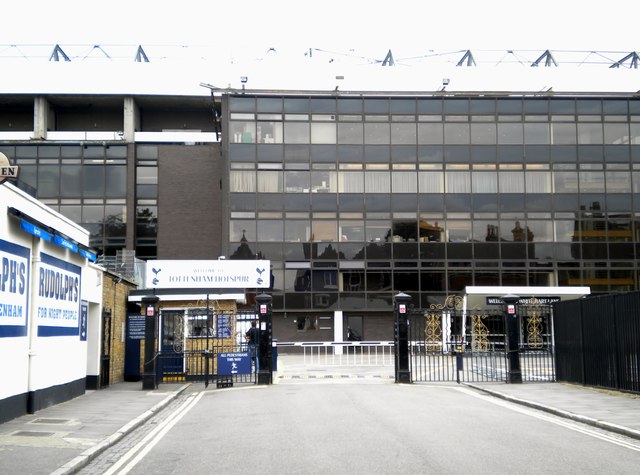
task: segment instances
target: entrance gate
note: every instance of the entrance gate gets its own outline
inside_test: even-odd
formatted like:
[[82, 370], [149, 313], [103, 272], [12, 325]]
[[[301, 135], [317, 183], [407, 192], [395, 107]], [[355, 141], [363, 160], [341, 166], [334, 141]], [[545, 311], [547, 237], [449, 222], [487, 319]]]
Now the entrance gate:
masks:
[[[254, 312], [233, 312], [198, 306], [194, 307], [167, 309], [160, 309], [160, 343], [157, 357], [157, 382], [204, 381], [206, 386], [212, 380], [219, 386], [232, 386], [234, 382], [257, 383], [255, 363], [249, 355], [249, 349], [244, 337], [246, 331], [258, 317]], [[226, 367], [226, 362], [231, 358], [238, 363], [233, 371]], [[223, 354], [225, 358], [224, 368], [218, 368], [218, 360]]]
[[[396, 363], [396, 381], [427, 382], [507, 382], [509, 369], [506, 318], [514, 318], [504, 314], [501, 307], [494, 309], [464, 309], [462, 297], [450, 296], [441, 304], [434, 304], [425, 309], [406, 308], [406, 330], [408, 350], [405, 359], [408, 364], [409, 378], [401, 376], [402, 368]], [[519, 306], [516, 324], [518, 335], [518, 348], [522, 381], [555, 381], [554, 350], [552, 328], [552, 306], [539, 304], [533, 298], [531, 304]], [[403, 332], [396, 329], [396, 346], [405, 344], [397, 338]], [[404, 317], [397, 314], [396, 326], [402, 326]], [[395, 353], [402, 362], [402, 352], [399, 348]]]

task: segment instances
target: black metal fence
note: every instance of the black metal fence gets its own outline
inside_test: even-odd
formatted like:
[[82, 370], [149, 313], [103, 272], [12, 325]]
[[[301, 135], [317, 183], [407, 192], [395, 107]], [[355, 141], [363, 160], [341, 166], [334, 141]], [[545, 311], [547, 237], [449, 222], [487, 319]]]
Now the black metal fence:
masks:
[[[257, 372], [254, 355], [244, 337], [252, 321], [256, 321], [258, 317], [256, 313], [227, 312], [205, 307], [191, 307], [176, 309], [161, 309], [159, 318], [160, 326], [159, 351], [156, 356], [156, 370], [157, 382], [201, 381], [208, 385], [211, 381], [219, 387], [231, 386], [235, 383], [257, 383]], [[237, 356], [237, 362], [232, 370], [228, 371], [226, 363], [229, 357]], [[247, 354], [249, 354], [250, 366], [247, 370]]]
[[554, 307], [554, 329], [556, 344], [557, 380], [592, 386], [640, 393], [640, 292], [624, 293], [556, 303]]
[[[427, 309], [406, 308], [406, 317], [399, 315], [395, 326], [403, 327], [406, 318], [408, 354], [407, 358], [408, 375], [402, 375], [400, 347], [404, 344], [398, 341], [400, 332], [396, 331], [396, 382], [434, 382], [438, 381], [473, 382], [507, 382], [509, 378], [510, 364], [508, 360], [506, 318], [502, 308], [478, 309], [463, 309], [460, 297], [449, 297], [443, 305], [433, 305]], [[534, 303], [530, 305], [519, 305], [516, 324], [517, 332], [517, 348], [521, 380], [525, 382], [555, 381], [553, 318], [552, 308], [547, 305], [538, 305]]]

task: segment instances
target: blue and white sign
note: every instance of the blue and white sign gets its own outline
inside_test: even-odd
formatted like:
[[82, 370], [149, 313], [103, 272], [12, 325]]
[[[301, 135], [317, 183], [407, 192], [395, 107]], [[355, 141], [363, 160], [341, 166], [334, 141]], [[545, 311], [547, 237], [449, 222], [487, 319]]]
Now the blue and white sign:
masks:
[[231, 315], [217, 315], [216, 322], [216, 338], [231, 338], [232, 331], [231, 330]]
[[80, 341], [87, 341], [87, 335], [88, 313], [88, 301], [82, 300], [81, 303], [80, 322], [80, 326], [79, 335]]
[[15, 337], [27, 335], [30, 271], [30, 249], [4, 240], [0, 240], [0, 337]]
[[147, 262], [146, 275], [146, 288], [152, 288], [270, 288], [270, 260], [156, 260]]
[[218, 375], [227, 376], [238, 374], [251, 374], [251, 358], [249, 352], [233, 352], [229, 353], [218, 353], [217, 358], [217, 371]]
[[41, 252], [41, 262], [38, 269], [37, 312], [38, 336], [55, 336], [78, 335], [80, 323], [81, 285], [81, 268], [75, 265]]

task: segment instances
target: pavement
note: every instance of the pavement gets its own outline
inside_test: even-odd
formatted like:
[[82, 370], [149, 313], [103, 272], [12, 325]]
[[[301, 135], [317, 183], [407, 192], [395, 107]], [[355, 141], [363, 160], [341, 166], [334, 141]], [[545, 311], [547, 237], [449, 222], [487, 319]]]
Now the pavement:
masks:
[[[64, 475], [75, 473], [101, 453], [161, 411], [183, 392], [204, 389], [204, 383], [184, 383], [162, 384], [155, 390], [142, 390], [142, 382], [122, 382], [101, 390], [89, 391], [74, 399], [10, 421], [0, 424], [0, 465], [3, 473]], [[462, 383], [467, 386], [496, 397], [640, 440], [640, 396], [562, 383], [533, 383], [515, 384], [493, 383]], [[321, 368], [302, 368], [298, 360], [281, 357], [278, 364], [279, 371], [274, 376], [274, 384], [304, 384], [305, 380], [321, 379], [323, 383], [347, 382], [358, 383], [363, 382], [393, 384], [392, 367], [347, 368], [343, 367]], [[209, 385], [211, 391], [225, 391], [214, 386]]]

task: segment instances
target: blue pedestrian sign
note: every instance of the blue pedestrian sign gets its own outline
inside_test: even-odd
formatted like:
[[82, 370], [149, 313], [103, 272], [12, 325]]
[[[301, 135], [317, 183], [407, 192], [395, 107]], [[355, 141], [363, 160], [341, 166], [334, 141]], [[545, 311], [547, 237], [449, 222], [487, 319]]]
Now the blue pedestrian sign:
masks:
[[230, 353], [218, 353], [217, 358], [217, 374], [221, 376], [226, 376], [240, 374], [251, 374], [252, 367], [250, 353], [248, 352], [232, 352]]

